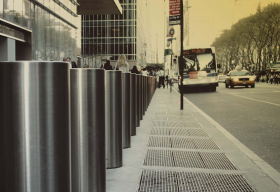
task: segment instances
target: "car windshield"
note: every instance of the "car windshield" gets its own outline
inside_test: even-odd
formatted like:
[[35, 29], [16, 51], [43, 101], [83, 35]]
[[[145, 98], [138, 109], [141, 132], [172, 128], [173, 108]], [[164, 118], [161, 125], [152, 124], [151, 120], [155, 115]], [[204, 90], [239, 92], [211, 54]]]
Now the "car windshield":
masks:
[[251, 76], [250, 72], [248, 71], [233, 71], [232, 73], [231, 71], [231, 76]]

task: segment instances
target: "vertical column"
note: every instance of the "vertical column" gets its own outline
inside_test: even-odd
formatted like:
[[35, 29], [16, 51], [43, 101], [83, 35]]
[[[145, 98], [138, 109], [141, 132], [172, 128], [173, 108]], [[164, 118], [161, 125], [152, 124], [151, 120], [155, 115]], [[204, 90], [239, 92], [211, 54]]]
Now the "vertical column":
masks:
[[122, 71], [108, 70], [105, 73], [105, 111], [106, 129], [105, 133], [106, 141], [106, 168], [114, 168], [121, 167], [123, 162], [122, 145]]
[[123, 139], [123, 148], [127, 148], [131, 147], [131, 140], [130, 121], [130, 73], [123, 73], [122, 76], [122, 92], [123, 90], [122, 99], [123, 104], [122, 111], [122, 133]]
[[143, 87], [142, 89], [143, 83], [143, 77], [140, 73], [139, 77], [139, 81], [140, 79], [139, 84], [139, 110], [140, 108], [139, 112], [139, 116], [140, 120], [143, 120]]
[[71, 69], [70, 72], [71, 98], [71, 152], [72, 192], [82, 192], [101, 191], [105, 191], [106, 189], [105, 140], [105, 87], [104, 76], [105, 74], [103, 69]]
[[140, 125], [140, 91], [139, 93], [140, 85], [140, 76], [138, 73], [136, 76], [136, 127], [139, 127]]
[[130, 124], [131, 136], [135, 136], [136, 134], [136, 74], [131, 73], [131, 88], [130, 93], [131, 91], [130, 98]]
[[70, 186], [70, 136], [70, 78], [70, 64], [59, 62], [0, 62], [0, 93], [0, 152], [1, 156], [0, 161], [0, 187], [1, 191], [32, 192], [51, 192], [71, 191]]

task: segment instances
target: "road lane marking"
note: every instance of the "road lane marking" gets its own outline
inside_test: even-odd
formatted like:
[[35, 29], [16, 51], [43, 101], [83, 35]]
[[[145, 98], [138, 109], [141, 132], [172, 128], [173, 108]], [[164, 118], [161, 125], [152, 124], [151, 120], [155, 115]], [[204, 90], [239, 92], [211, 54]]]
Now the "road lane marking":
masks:
[[280, 106], [280, 104], [273, 103], [265, 101], [255, 99], [242, 96], [233, 94], [228, 94], [231, 95], [236, 96], [251, 100], [260, 102], [273, 105], [278, 106]]

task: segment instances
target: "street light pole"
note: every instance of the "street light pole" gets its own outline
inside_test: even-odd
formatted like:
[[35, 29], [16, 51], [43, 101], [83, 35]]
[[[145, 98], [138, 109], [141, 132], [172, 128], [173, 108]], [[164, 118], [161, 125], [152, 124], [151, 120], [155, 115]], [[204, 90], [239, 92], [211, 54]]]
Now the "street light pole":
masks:
[[183, 85], [183, 74], [184, 66], [183, 49], [183, 39], [184, 41], [183, 31], [184, 27], [183, 26], [183, 15], [184, 17], [183, 10], [184, 12], [183, 7], [183, 0], [180, 0], [180, 7], [181, 7], [180, 11], [181, 27], [181, 46], [180, 61], [179, 70], [181, 78], [181, 89], [180, 93], [181, 101], [181, 110], [183, 110], [183, 89], [182, 91]]

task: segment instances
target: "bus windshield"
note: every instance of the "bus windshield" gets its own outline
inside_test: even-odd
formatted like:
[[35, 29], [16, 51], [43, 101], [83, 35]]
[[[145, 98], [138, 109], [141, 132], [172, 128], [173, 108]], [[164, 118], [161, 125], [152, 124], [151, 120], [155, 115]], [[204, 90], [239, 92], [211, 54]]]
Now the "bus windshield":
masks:
[[188, 74], [191, 71], [206, 71], [207, 73], [214, 72], [216, 71], [216, 67], [215, 54], [211, 53], [206, 53], [208, 54], [192, 55], [185, 55], [184, 57], [185, 61], [184, 72]]

